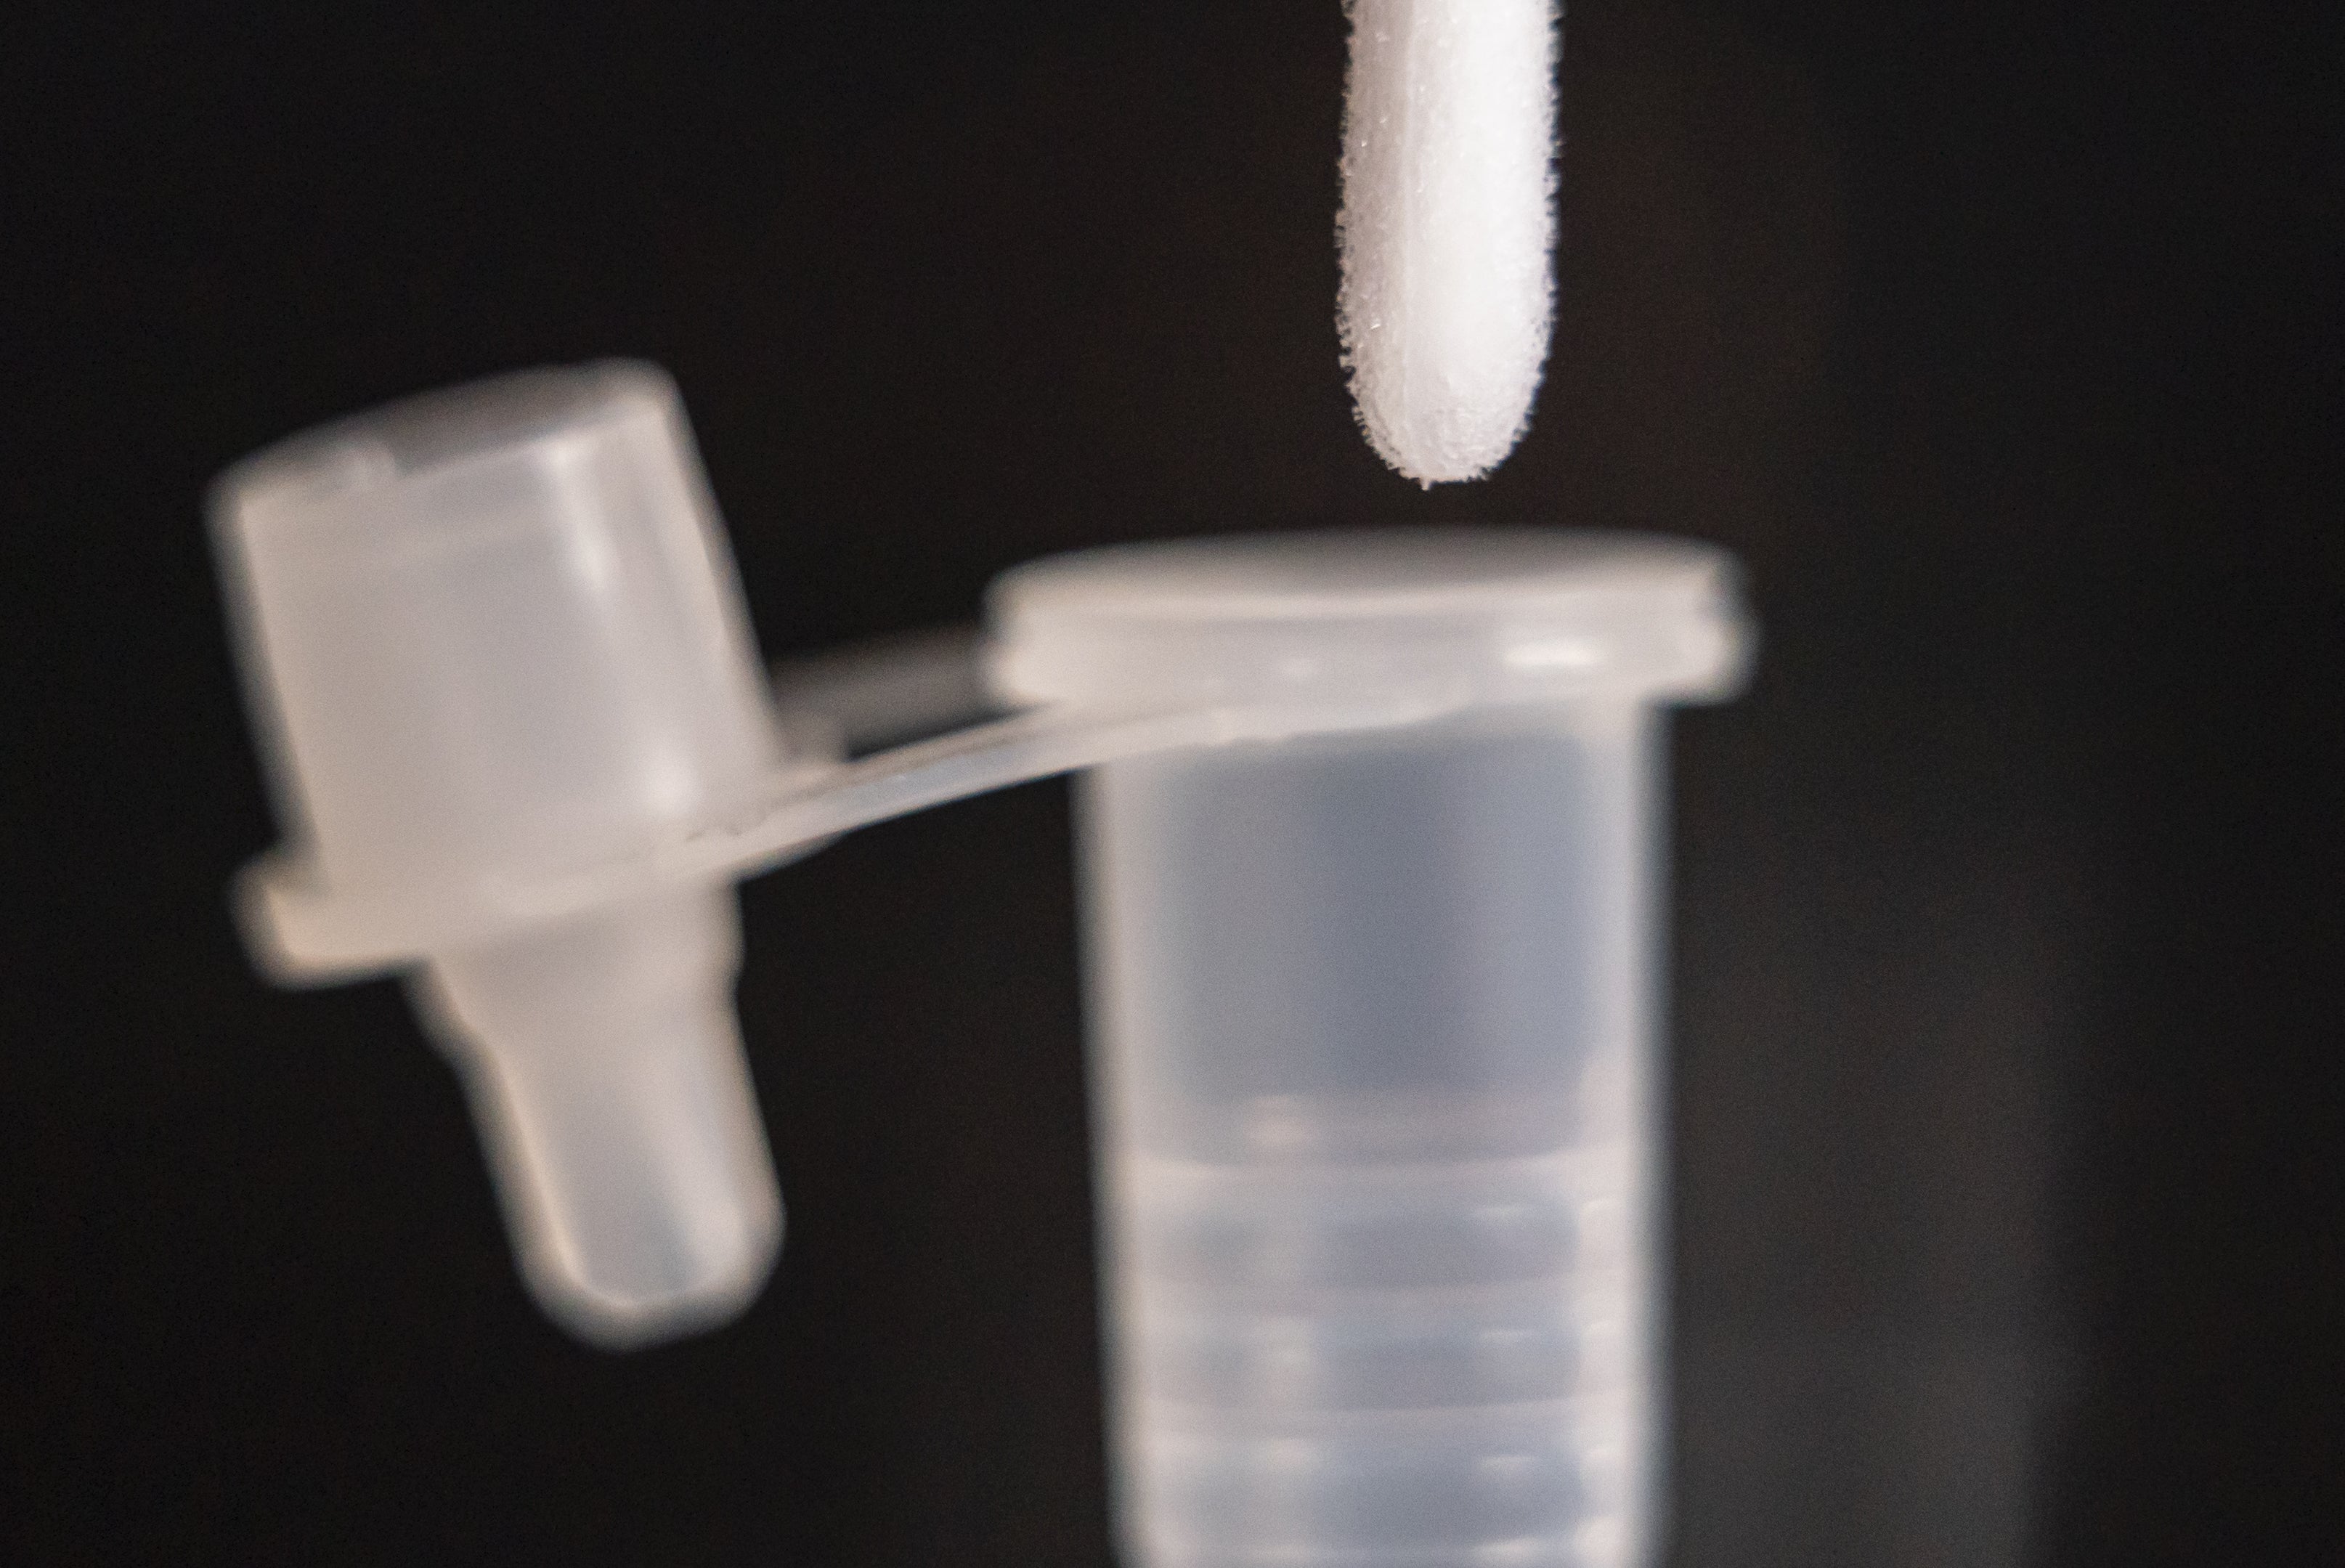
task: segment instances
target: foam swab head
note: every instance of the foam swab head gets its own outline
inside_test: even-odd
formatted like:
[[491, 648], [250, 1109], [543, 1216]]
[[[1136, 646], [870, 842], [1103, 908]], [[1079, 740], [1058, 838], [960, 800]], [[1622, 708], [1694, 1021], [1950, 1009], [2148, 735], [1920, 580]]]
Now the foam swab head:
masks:
[[1526, 428], [1546, 357], [1551, 315], [1557, 11], [1552, 0], [1346, 0], [1353, 25], [1344, 145], [1338, 323], [1359, 419], [1374, 448], [1396, 470], [1424, 484], [1479, 478], [1508, 456]]

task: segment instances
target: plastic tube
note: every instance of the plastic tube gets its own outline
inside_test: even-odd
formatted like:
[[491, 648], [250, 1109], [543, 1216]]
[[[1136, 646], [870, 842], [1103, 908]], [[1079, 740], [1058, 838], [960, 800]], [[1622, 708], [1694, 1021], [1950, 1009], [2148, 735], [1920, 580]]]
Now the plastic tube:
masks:
[[[223, 480], [215, 510], [290, 838], [246, 878], [244, 911], [257, 954], [287, 979], [400, 969], [471, 1085], [527, 1277], [550, 1312], [598, 1343], [640, 1343], [717, 1321], [746, 1303], [771, 1265], [780, 1213], [726, 995], [738, 954], [728, 882], [868, 822], [1052, 772], [1081, 771], [1081, 855], [1119, 1531], [1133, 1568], [1407, 1568], [1493, 1563], [1629, 1568], [1652, 1560], [1663, 1425], [1658, 943], [1660, 709], [1731, 692], [1751, 651], [1731, 562], [1715, 549], [1665, 539], [1522, 531], [1332, 534], [1126, 547], [1030, 565], [994, 585], [983, 666], [1000, 718], [846, 763], [783, 754], [671, 385], [642, 367], [601, 367], [514, 379], [373, 415], [264, 453]], [[840, 737], [917, 732], [976, 707], [965, 638], [824, 667], [787, 684]]]
[[1117, 552], [1024, 568], [995, 590], [1004, 686], [1022, 698], [1097, 699], [1103, 685], [1204, 691], [1324, 690], [1406, 677], [1465, 697], [1447, 716], [1367, 731], [1165, 753], [1104, 765], [1081, 780], [1081, 837], [1119, 1527], [1133, 1568], [1393, 1568], [1491, 1563], [1617, 1567], [1650, 1562], [1664, 1405], [1659, 1376], [1660, 1100], [1655, 1009], [1659, 700], [1721, 695], [1738, 678], [1746, 644], [1721, 557], [1667, 542], [1457, 534], [1248, 542]]

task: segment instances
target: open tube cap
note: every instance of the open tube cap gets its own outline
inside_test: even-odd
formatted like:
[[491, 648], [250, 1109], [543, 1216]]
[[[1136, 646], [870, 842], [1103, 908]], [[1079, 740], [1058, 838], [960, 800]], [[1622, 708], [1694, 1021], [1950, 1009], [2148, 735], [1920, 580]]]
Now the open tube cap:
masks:
[[[782, 1208], [733, 1013], [738, 914], [723, 870], [656, 877], [642, 870], [644, 850], [740, 813], [783, 769], [782, 748], [721, 532], [673, 382], [652, 365], [609, 362], [522, 372], [391, 405], [287, 441], [231, 469], [213, 488], [213, 524], [289, 842], [245, 881], [247, 929], [266, 968], [288, 980], [335, 972], [273, 910], [284, 901], [350, 932], [376, 965], [409, 970], [428, 1024], [464, 1075], [526, 1278], [543, 1307], [581, 1338], [613, 1346], [644, 1343], [707, 1326], [740, 1309], [767, 1276], [778, 1246]], [[584, 865], [582, 896], [550, 911], [512, 894]]]

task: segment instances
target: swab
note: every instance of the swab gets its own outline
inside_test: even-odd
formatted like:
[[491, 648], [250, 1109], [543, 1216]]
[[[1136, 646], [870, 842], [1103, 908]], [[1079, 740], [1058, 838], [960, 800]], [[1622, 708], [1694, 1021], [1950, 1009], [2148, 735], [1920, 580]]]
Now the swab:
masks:
[[1376, 453], [1399, 472], [1426, 484], [1481, 477], [1508, 455], [1526, 428], [1545, 361], [1551, 314], [1557, 11], [1550, 0], [1348, 0], [1353, 26], [1343, 160], [1338, 323], [1359, 420]]

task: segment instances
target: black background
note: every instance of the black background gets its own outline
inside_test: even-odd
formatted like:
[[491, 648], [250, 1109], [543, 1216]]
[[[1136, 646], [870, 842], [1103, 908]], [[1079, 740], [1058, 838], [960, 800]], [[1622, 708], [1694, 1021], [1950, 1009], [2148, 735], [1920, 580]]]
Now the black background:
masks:
[[1769, 638], [1754, 690], [1677, 732], [1678, 1561], [1684, 1563], [2320, 1563], [2345, 1548], [2339, 1150], [2345, 1100], [2332, 738], [2339, 700], [2339, 252], [2338, 26], [2249, 8], [1576, 0], [1566, 41], [1560, 320], [1532, 433], [1492, 482], [1423, 493], [1383, 470], [1353, 430], [1335, 350], [1331, 226], [1345, 28], [1337, 1], [863, 0], [854, 5], [10, 6], [0, 20], [0, 368], [6, 968], [0, 977], [1, 1552], [15, 1561], [1103, 1563], [1106, 1554], [1064, 787], [1038, 785], [874, 830], [747, 890], [743, 1013], [792, 1212], [777, 1281], [741, 1323], [684, 1346], [614, 1359], [563, 1340], [520, 1294], [457, 1088], [388, 983], [289, 995], [251, 978], [225, 918], [225, 880], [273, 836], [235, 691], [197, 503], [213, 471], [279, 434], [390, 396], [519, 365], [628, 353], [664, 362], [685, 388], [769, 654], [968, 616], [990, 574], [1037, 554], [1112, 540], [1275, 526], [1495, 520], [1666, 528], [1740, 552]]

